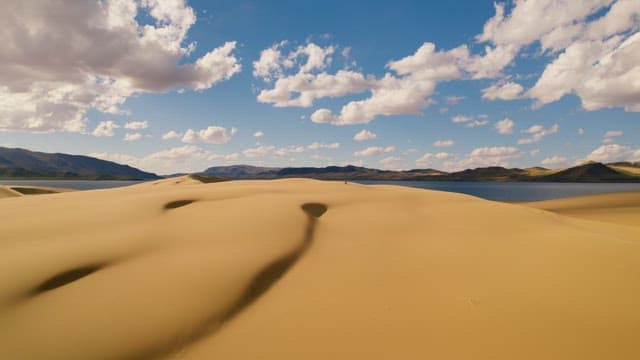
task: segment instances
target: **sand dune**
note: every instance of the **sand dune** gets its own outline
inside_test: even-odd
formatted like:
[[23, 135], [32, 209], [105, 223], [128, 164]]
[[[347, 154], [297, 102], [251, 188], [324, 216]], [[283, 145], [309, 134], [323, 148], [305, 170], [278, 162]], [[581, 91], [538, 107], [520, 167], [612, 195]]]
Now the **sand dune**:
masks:
[[54, 188], [49, 187], [29, 186], [6, 186], [0, 185], [0, 198], [10, 197], [14, 197], [26, 195], [32, 195], [53, 194], [72, 191], [74, 191], [70, 189]]
[[0, 198], [13, 197], [22, 196], [20, 195], [23, 195], [7, 186], [0, 186]]
[[616, 193], [574, 197], [570, 198], [535, 202], [523, 203], [523, 205], [554, 212], [559, 214], [596, 221], [602, 221], [629, 226], [640, 227], [640, 192], [621, 192]]
[[[638, 359], [637, 335], [640, 330], [640, 229], [628, 222], [640, 213], [636, 204], [627, 209], [626, 218], [564, 215], [567, 209], [543, 204], [503, 204], [458, 194], [388, 186], [370, 186], [309, 180], [239, 181], [205, 184], [187, 176], [123, 188], [3, 199], [0, 205], [0, 343], [0, 359], [137, 359], [142, 358], [231, 359]], [[591, 205], [628, 208], [601, 198]]]

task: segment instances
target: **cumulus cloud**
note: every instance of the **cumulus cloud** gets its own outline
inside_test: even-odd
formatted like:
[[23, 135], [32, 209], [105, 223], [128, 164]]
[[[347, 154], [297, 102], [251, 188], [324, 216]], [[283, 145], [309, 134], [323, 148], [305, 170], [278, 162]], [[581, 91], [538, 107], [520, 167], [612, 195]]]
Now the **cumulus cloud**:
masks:
[[514, 123], [511, 119], [507, 118], [504, 119], [499, 121], [495, 123], [494, 127], [496, 131], [500, 134], [505, 135], [512, 134], [513, 132]]
[[293, 49], [287, 54], [283, 53], [283, 49], [289, 42], [283, 41], [267, 49], [262, 50], [260, 58], [252, 63], [254, 68], [253, 76], [259, 78], [268, 83], [275, 79], [274, 87], [261, 90], [256, 98], [259, 102], [272, 104], [277, 107], [311, 107], [316, 99], [327, 97], [337, 97], [366, 90], [368, 81], [363, 74], [345, 69], [341, 70], [334, 74], [329, 74], [324, 70], [332, 63], [332, 56], [337, 48], [333, 46], [323, 47], [311, 42]]
[[535, 143], [539, 141], [543, 138], [550, 135], [557, 133], [559, 126], [558, 124], [554, 124], [554, 125], [548, 128], [544, 128], [544, 126], [540, 125], [534, 125], [527, 129], [521, 132], [531, 135], [527, 138], [522, 138], [518, 140], [518, 144], [530, 144]]
[[127, 141], [134, 141], [138, 140], [142, 138], [142, 134], [138, 133], [126, 133], [124, 137], [124, 140]]
[[466, 127], [471, 128], [473, 128], [487, 125], [490, 122], [487, 120], [475, 120], [471, 122], [467, 122]]
[[440, 152], [438, 153], [426, 153], [415, 161], [416, 165], [423, 167], [433, 167], [438, 161], [453, 160], [457, 157], [453, 154], [445, 152]]
[[259, 138], [264, 136], [264, 132], [262, 131], [256, 131], [253, 135], [253, 137], [258, 138]]
[[519, 158], [522, 154], [520, 149], [513, 147], [483, 147], [481, 148], [477, 148], [473, 150], [462, 159], [456, 163], [452, 163], [448, 164], [449, 168], [453, 167], [459, 169], [493, 166], [508, 166], [511, 160]]
[[621, 136], [623, 135], [623, 131], [617, 130], [609, 130], [602, 136], [605, 138], [609, 138]]
[[402, 170], [407, 168], [408, 167], [408, 163], [403, 159], [399, 157], [394, 156], [390, 156], [380, 160], [379, 163], [382, 167], [383, 169], [390, 170]]
[[640, 12], [640, 2], [623, 0], [590, 0], [580, 1], [558, 0], [545, 0], [532, 2], [517, 1], [508, 14], [503, 4], [496, 4], [496, 15], [484, 24], [484, 32], [477, 37], [479, 41], [492, 43], [497, 47], [510, 46], [519, 50], [533, 43], [539, 43], [542, 50], [553, 59], [545, 68], [533, 87], [524, 93], [525, 97], [534, 99], [536, 107], [556, 101], [573, 92], [580, 98], [584, 109], [593, 110], [610, 107], [622, 107], [628, 111], [640, 111], [640, 84], [635, 80], [640, 79]]
[[567, 157], [561, 156], [556, 156], [558, 155], [546, 158], [541, 161], [541, 164], [545, 166], [556, 167], [560, 166], [567, 165], [568, 161]]
[[186, 143], [196, 143], [200, 142], [212, 144], [226, 144], [237, 131], [237, 130], [234, 126], [229, 130], [223, 127], [217, 126], [210, 126], [204, 129], [198, 131], [190, 129], [187, 130], [181, 140]]
[[148, 121], [133, 121], [131, 122], [127, 122], [124, 126], [125, 129], [135, 130], [139, 130], [146, 129], [149, 127]]
[[[34, 2], [7, 0], [3, 5], [13, 10], [0, 12], [0, 42], [8, 45], [0, 47], [0, 74], [2, 81], [0, 88], [0, 130], [41, 132], [57, 130], [83, 132], [87, 124], [86, 114], [90, 109], [113, 114], [123, 113], [121, 106], [130, 96], [140, 93], [164, 92], [177, 88], [203, 90], [231, 77], [242, 68], [232, 53], [236, 44], [229, 42], [204, 54], [190, 63], [184, 61], [184, 57], [192, 53], [197, 45], [185, 41], [188, 31], [197, 19], [194, 12], [183, 0], [169, 1], [149, 0], [145, 1], [125, 0], [66, 2], [62, 1]], [[149, 21], [138, 22], [145, 15]]]
[[336, 142], [327, 144], [328, 143], [326, 143], [315, 142], [307, 146], [307, 149], [311, 150], [330, 149], [339, 149], [341, 144]]
[[354, 135], [353, 140], [360, 142], [374, 139], [378, 136], [376, 134], [368, 130], [364, 129]]
[[458, 155], [445, 152], [433, 153], [426, 153], [416, 161], [416, 165], [423, 167], [427, 167], [441, 169], [448, 171], [459, 171], [464, 169], [481, 167], [496, 166], [509, 166], [510, 162], [522, 156], [522, 151], [514, 147], [508, 147], [497, 146], [493, 147], [485, 147], [477, 148], [466, 154]]
[[486, 88], [482, 89], [482, 98], [489, 100], [512, 100], [520, 98], [523, 91], [523, 87], [519, 84], [512, 82], [503, 82], [494, 84]]
[[390, 72], [378, 79], [370, 79], [368, 86], [371, 96], [365, 99], [352, 101], [342, 107], [339, 114], [333, 114], [329, 109], [320, 109], [313, 113], [311, 117], [312, 121], [319, 123], [330, 123], [336, 125], [365, 124], [379, 116], [417, 114], [423, 109], [435, 102], [430, 97], [433, 93], [438, 82], [462, 77], [464, 72], [462, 63], [466, 62], [468, 58], [468, 49], [464, 46], [446, 51], [437, 51], [434, 43], [424, 43], [415, 53], [398, 60], [391, 61], [387, 64], [387, 68], [395, 73]]
[[438, 147], [449, 147], [454, 145], [456, 143], [452, 140], [438, 140], [433, 143], [433, 146]]
[[354, 156], [359, 157], [367, 157], [378, 156], [387, 153], [391, 153], [395, 151], [395, 147], [393, 146], [382, 147], [376, 146], [372, 146], [374, 147], [368, 147], [364, 149], [354, 152]]
[[624, 135], [623, 134], [623, 132], [619, 130], [608, 130], [603, 136], [602, 142], [606, 144], [609, 143], [613, 142], [614, 138], [617, 137]]
[[96, 137], [110, 137], [114, 136], [114, 130], [121, 127], [113, 121], [101, 121], [96, 127], [91, 134]]
[[259, 158], [269, 156], [280, 157], [280, 158], [289, 156], [292, 154], [305, 152], [306, 147], [302, 146], [290, 146], [278, 148], [272, 145], [262, 145], [255, 147], [246, 149], [242, 152], [245, 157], [250, 158]]
[[162, 135], [162, 139], [164, 140], [175, 139], [173, 138], [177, 139], [182, 137], [182, 133], [179, 133], [173, 130], [170, 131]]
[[464, 115], [457, 115], [453, 117], [452, 118], [452, 122], [457, 123], [463, 123], [468, 122], [473, 119], [472, 118], [468, 116]]
[[577, 130], [577, 134], [580, 135], [584, 135], [585, 131], [584, 128], [580, 128]]
[[186, 145], [181, 147], [177, 147], [152, 153], [142, 157], [138, 157], [125, 154], [115, 153], [91, 153], [89, 156], [124, 164], [160, 174], [167, 174], [183, 172], [198, 172], [209, 166], [208, 162], [224, 162], [228, 163], [237, 160], [239, 155], [237, 153], [229, 154], [217, 154], [193, 145]]
[[625, 145], [613, 144], [607, 144], [599, 147], [595, 149], [588, 155], [586, 159], [589, 160], [601, 162], [632, 161], [640, 161], [640, 148], [635, 149]]
[[[450, 49], [437, 49], [435, 43], [425, 42], [414, 53], [387, 63], [387, 72], [379, 77], [343, 69], [334, 74], [325, 72], [332, 51], [318, 49], [318, 66], [308, 66], [312, 69], [323, 69], [313, 74], [300, 68], [299, 72], [286, 76], [279, 75], [293, 57], [275, 53], [279, 48], [266, 49], [258, 67], [254, 67], [258, 76], [268, 74], [279, 78], [275, 86], [258, 94], [259, 100], [279, 106], [310, 106], [317, 98], [341, 96], [368, 91], [371, 95], [364, 99], [350, 101], [337, 112], [324, 108], [316, 110], [311, 116], [312, 122], [338, 125], [365, 124], [380, 116], [419, 114], [422, 110], [435, 102], [431, 98], [438, 83], [445, 81], [496, 78], [502, 79], [483, 90], [483, 98], [493, 100], [534, 99], [536, 107], [554, 101], [571, 92], [580, 96], [584, 109], [593, 110], [605, 107], [621, 106], [630, 111], [640, 111], [640, 82], [628, 80], [640, 77], [640, 32], [640, 3], [636, 1], [594, 0], [577, 1], [561, 0], [543, 0], [535, 2], [518, 1], [506, 11], [504, 4], [495, 4], [495, 15], [485, 23], [482, 33], [475, 38], [484, 45], [484, 51], [474, 54], [466, 44]], [[552, 59], [532, 88], [525, 90], [522, 85], [508, 80], [502, 70], [514, 62], [519, 53], [534, 43], [539, 43], [543, 53]], [[340, 83], [332, 86], [330, 92], [319, 81], [321, 76], [326, 78], [324, 84]], [[335, 77], [345, 77], [349, 79], [338, 83]]]

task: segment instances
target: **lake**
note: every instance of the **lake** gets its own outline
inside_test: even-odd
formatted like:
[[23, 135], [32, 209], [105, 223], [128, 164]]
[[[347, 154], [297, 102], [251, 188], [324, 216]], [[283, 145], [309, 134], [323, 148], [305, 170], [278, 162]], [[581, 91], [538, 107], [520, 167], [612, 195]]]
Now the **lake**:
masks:
[[103, 189], [119, 187], [137, 184], [143, 181], [132, 181], [110, 180], [4, 180], [0, 179], [0, 185], [16, 186], [19, 185], [34, 186], [63, 188], [79, 190]]
[[[382, 184], [406, 186], [417, 188], [463, 193], [491, 200], [508, 201], [532, 201], [611, 192], [634, 191], [640, 191], [640, 183], [561, 183], [517, 182], [477, 182], [427, 181], [356, 181], [363, 184]], [[0, 180], [0, 185], [24, 185], [50, 187], [67, 188], [79, 190], [104, 189], [131, 185], [141, 183], [141, 181], [81, 180]]]
[[357, 181], [363, 184], [382, 184], [406, 186], [418, 188], [463, 193], [491, 200], [508, 201], [534, 201], [611, 192], [634, 191], [640, 191], [640, 183], [575, 183], [509, 182], [470, 182], [462, 181], [458, 182], [448, 181]]

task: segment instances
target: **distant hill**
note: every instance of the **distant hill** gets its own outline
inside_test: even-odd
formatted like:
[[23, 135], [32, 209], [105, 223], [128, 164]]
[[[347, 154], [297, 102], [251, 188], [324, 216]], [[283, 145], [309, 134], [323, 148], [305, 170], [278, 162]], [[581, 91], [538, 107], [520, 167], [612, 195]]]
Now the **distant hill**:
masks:
[[561, 182], [640, 182], [640, 174], [636, 175], [627, 171], [634, 164], [624, 163], [624, 171], [618, 170], [616, 166], [611, 167], [600, 163], [589, 163], [566, 169], [550, 169], [539, 167], [535, 167], [523, 169], [515, 168], [507, 168], [496, 166], [471, 169], [449, 173], [431, 169], [417, 169], [402, 171], [394, 171], [374, 169], [350, 165], [346, 166], [311, 167], [291, 167], [281, 168], [257, 167], [246, 165], [239, 165], [216, 167], [212, 167], [204, 171], [200, 175], [221, 177], [231, 179], [270, 179], [296, 177], [326, 180], [395, 180], [404, 181], [408, 180], [443, 181], [538, 181]]
[[522, 169], [514, 168], [509, 169], [503, 167], [496, 166], [492, 167], [488, 167], [464, 170], [462, 171], [450, 173], [444, 176], [447, 180], [458, 181], [507, 181], [522, 180], [527, 177], [528, 172]]
[[124, 165], [87, 156], [55, 153], [47, 153], [31, 151], [25, 149], [0, 147], [0, 178], [31, 178], [56, 179], [126, 180], [146, 180], [160, 178], [156, 174], [145, 172], [127, 165]]
[[275, 173], [282, 168], [268, 167], [259, 167], [247, 165], [232, 165], [230, 166], [223, 166], [211, 167], [200, 173], [200, 175], [221, 177], [233, 179], [243, 179], [259, 177], [263, 178]]
[[404, 171], [391, 171], [367, 168], [350, 165], [346, 166], [310, 167], [289, 167], [285, 168], [265, 167], [257, 167], [246, 165], [235, 165], [231, 166], [210, 167], [199, 175], [225, 177], [231, 179], [268, 179], [298, 177], [311, 178], [325, 180], [423, 180], [446, 173], [430, 169], [420, 169]]
[[565, 182], [633, 182], [640, 181], [639, 177], [623, 173], [601, 163], [592, 162], [589, 163], [569, 168], [552, 174], [539, 177], [538, 181]]

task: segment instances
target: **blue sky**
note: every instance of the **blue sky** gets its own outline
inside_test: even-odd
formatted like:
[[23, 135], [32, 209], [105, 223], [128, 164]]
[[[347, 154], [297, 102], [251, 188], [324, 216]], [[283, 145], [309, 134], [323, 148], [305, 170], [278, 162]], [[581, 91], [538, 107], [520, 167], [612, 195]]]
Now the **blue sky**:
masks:
[[640, 2], [633, 0], [590, 0], [586, 1], [534, 0], [527, 2], [458, 1], [452, 2], [396, 1], [391, 3], [348, 1], [303, 2], [299, 1], [206, 1], [172, 2], [114, 0], [86, 5], [29, 5], [8, 1], [0, 37], [7, 46], [0, 56], [0, 145], [43, 151], [92, 155], [161, 173], [196, 171], [217, 165], [316, 166], [353, 164], [388, 169], [431, 168], [450, 170], [493, 165], [562, 167], [588, 160], [607, 161], [640, 160], [640, 32]]

